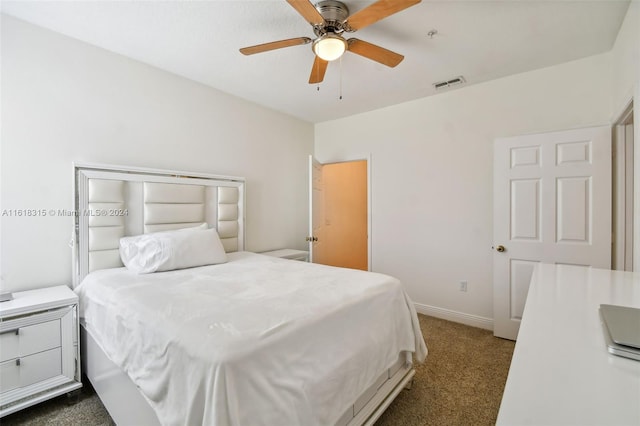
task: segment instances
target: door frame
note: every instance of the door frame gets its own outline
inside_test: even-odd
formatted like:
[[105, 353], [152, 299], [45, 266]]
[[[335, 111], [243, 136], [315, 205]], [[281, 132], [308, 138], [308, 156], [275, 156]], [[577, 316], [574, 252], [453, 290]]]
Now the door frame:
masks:
[[[330, 161], [320, 161], [312, 154], [309, 155], [309, 167], [311, 168], [314, 160], [323, 165], [327, 164], [342, 163], [361, 161], [366, 161], [367, 165], [367, 251], [367, 263], [368, 271], [373, 271], [372, 262], [372, 200], [371, 180], [372, 172], [372, 157], [370, 153], [363, 157], [356, 157]], [[310, 169], [308, 175], [309, 183], [308, 187], [309, 207], [309, 226], [308, 224], [309, 237], [311, 237], [313, 232], [313, 191], [312, 172]], [[310, 254], [309, 261], [313, 261], [312, 256], [313, 248], [312, 250], [313, 241], [308, 241]]]

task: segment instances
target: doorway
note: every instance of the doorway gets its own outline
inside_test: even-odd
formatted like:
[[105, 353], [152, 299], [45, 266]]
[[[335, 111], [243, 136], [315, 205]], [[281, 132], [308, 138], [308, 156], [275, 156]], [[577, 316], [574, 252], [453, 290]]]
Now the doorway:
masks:
[[612, 185], [612, 199], [613, 203], [612, 212], [612, 269], [616, 270], [631, 271], [635, 270], [634, 263], [633, 241], [634, 229], [633, 223], [634, 209], [634, 133], [633, 102], [631, 102], [615, 122], [612, 135], [612, 154], [613, 162]]
[[309, 249], [311, 262], [355, 269], [370, 270], [370, 255], [369, 232], [370, 228], [369, 213], [369, 160], [361, 160], [321, 164], [311, 157], [309, 166], [310, 172], [310, 224]]

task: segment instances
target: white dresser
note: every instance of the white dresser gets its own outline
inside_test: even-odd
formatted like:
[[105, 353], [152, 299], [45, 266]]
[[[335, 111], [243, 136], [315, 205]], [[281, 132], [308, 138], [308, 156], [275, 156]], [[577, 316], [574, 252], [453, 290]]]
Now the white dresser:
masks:
[[78, 337], [78, 300], [76, 294], [66, 286], [58, 286], [49, 288], [13, 293], [13, 300], [0, 303], [0, 417], [56, 396], [81, 388]]
[[535, 267], [497, 421], [499, 425], [640, 425], [640, 362], [608, 353], [599, 314], [600, 303], [640, 307], [640, 274], [574, 266], [540, 264]]

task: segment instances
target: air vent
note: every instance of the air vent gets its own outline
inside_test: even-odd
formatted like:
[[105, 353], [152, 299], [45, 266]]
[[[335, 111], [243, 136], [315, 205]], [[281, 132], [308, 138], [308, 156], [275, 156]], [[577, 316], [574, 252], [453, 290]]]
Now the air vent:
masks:
[[465, 83], [466, 81], [463, 76], [459, 76], [452, 79], [445, 81], [437, 82], [433, 84], [433, 85], [436, 90], [440, 90], [457, 85]]

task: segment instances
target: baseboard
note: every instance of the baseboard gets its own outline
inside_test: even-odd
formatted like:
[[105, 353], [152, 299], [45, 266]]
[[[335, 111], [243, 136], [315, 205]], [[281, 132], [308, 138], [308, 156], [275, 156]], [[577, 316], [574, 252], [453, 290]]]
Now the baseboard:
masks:
[[446, 309], [417, 303], [414, 303], [415, 308], [418, 313], [467, 325], [489, 330], [493, 330], [493, 319], [479, 316]]

